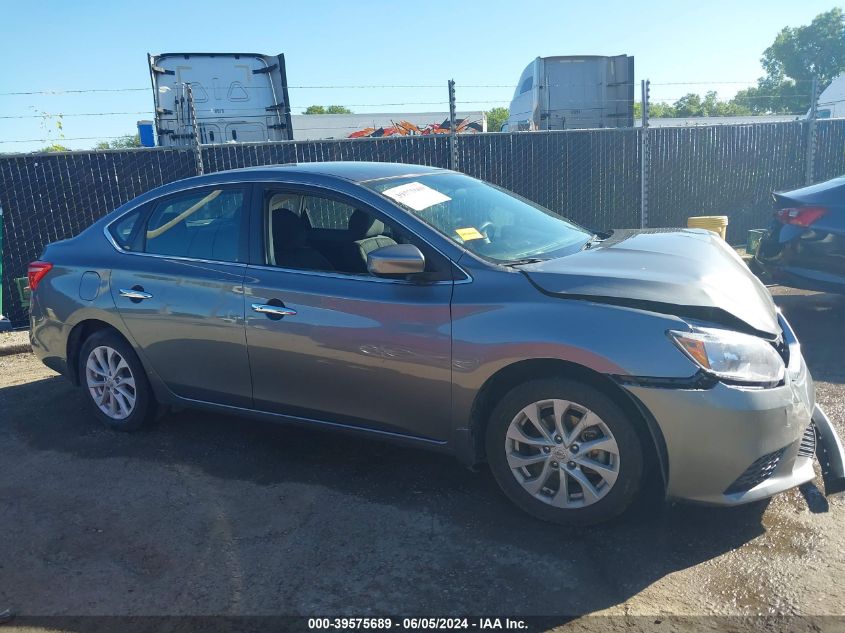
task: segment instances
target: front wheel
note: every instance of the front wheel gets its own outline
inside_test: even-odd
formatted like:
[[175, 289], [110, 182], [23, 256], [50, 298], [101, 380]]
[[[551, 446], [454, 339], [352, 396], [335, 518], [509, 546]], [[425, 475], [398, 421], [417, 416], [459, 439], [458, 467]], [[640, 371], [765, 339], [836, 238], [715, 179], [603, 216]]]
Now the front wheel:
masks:
[[96, 417], [115, 430], [134, 431], [151, 423], [155, 416], [156, 405], [141, 363], [131, 346], [118, 334], [109, 330], [97, 331], [87, 339], [81, 348], [79, 372], [81, 386]]
[[496, 406], [487, 428], [486, 443], [487, 458], [494, 476], [505, 494], [522, 509], [540, 519], [562, 524], [584, 525], [606, 521], [622, 513], [631, 503], [639, 490], [643, 471], [643, 453], [639, 438], [631, 420], [608, 396], [590, 386], [565, 379], [543, 379], [530, 381], [514, 388]]

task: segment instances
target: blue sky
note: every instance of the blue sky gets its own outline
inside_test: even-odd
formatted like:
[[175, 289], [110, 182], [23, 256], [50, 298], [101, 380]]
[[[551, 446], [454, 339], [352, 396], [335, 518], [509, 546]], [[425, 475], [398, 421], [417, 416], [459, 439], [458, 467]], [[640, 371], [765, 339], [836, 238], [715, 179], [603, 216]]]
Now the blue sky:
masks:
[[[460, 2], [440, 0], [411, 2], [317, 0], [227, 1], [144, 3], [92, 0], [23, 2], [7, 0], [3, 4], [2, 46], [5, 60], [0, 70], [0, 93], [136, 87], [130, 92], [0, 96], [0, 117], [31, 117], [0, 120], [0, 152], [33, 151], [46, 142], [8, 143], [13, 140], [50, 138], [75, 149], [93, 146], [99, 138], [134, 132], [137, 119], [151, 118], [152, 102], [146, 52], [221, 51], [285, 54], [290, 86], [438, 86], [434, 88], [291, 88], [290, 95], [295, 114], [310, 104], [351, 104], [355, 112], [405, 112], [446, 110], [446, 80], [456, 79], [459, 109], [477, 110], [508, 104], [513, 89], [467, 86], [513, 86], [527, 63], [537, 55], [634, 54], [637, 79], [650, 78], [653, 98], [673, 100], [690, 91], [716, 90], [726, 98], [761, 75], [760, 55], [783, 26], [808, 24], [815, 15], [836, 6], [835, 2], [811, 0], [722, 1], [606, 0], [602, 2]], [[46, 114], [64, 114], [64, 141]], [[80, 116], [76, 113], [128, 112], [120, 115]], [[659, 85], [679, 82], [702, 82], [695, 85]]]

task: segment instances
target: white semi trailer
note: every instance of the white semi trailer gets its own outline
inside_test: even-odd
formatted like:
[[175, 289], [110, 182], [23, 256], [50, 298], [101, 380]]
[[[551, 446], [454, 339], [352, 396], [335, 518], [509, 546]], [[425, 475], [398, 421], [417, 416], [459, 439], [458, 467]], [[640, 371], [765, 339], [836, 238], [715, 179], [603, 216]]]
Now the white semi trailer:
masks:
[[634, 58], [627, 55], [612, 56], [568, 56], [538, 57], [527, 66], [520, 77], [510, 107], [510, 115], [504, 131], [633, 127], [634, 79]]

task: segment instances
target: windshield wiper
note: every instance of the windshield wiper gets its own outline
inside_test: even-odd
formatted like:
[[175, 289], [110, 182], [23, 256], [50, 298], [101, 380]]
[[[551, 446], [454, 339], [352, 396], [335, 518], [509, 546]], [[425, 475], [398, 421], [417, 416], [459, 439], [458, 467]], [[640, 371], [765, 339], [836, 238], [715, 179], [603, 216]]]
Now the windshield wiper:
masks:
[[542, 262], [547, 260], [543, 259], [534, 257], [528, 257], [520, 259], [510, 260], [504, 263], [503, 265], [510, 267], [529, 264]]
[[594, 245], [599, 244], [603, 241], [598, 235], [593, 235], [591, 239], [586, 242], [582, 245], [581, 250], [587, 250], [593, 247]]

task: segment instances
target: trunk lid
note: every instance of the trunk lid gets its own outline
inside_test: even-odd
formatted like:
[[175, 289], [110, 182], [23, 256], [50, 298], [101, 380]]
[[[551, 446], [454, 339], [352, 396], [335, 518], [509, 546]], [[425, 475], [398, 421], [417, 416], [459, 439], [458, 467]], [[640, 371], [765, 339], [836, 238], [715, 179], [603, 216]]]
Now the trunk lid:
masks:
[[610, 238], [593, 247], [568, 256], [520, 267], [522, 271], [539, 289], [548, 294], [630, 306], [684, 317], [706, 319], [730, 326], [744, 327], [775, 338], [781, 334], [775, 305], [768, 290], [751, 272], [736, 252], [719, 237], [707, 231], [682, 229], [616, 230]]

